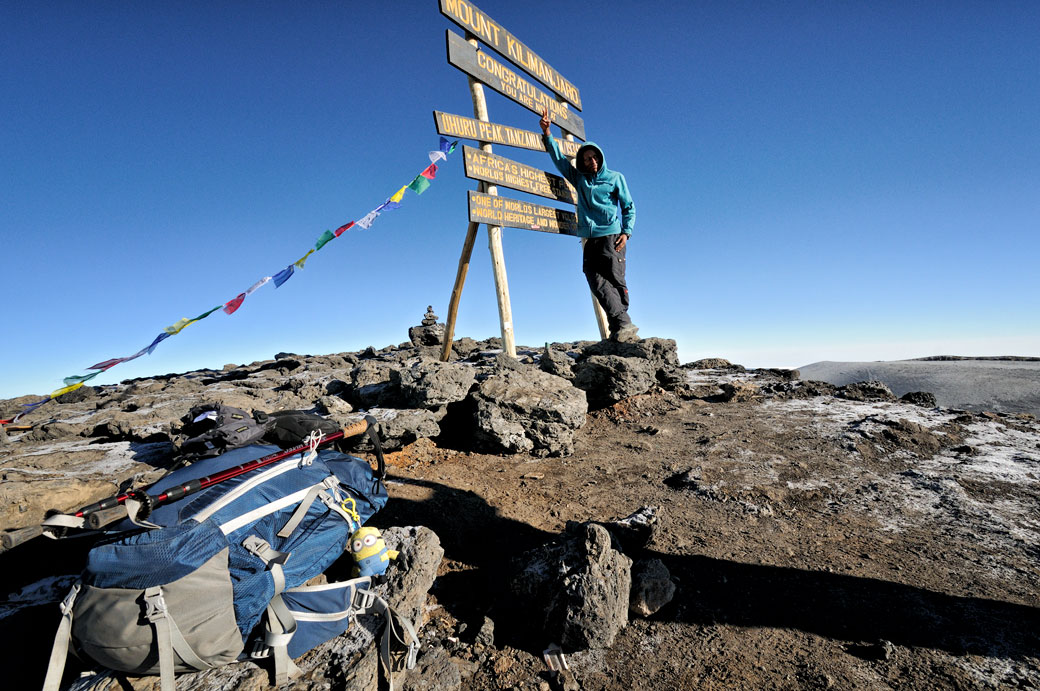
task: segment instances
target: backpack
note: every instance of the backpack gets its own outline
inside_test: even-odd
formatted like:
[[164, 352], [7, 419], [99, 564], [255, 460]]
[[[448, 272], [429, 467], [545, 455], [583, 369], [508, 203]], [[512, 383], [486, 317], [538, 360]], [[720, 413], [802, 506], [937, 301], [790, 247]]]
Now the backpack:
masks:
[[[357, 614], [377, 613], [387, 618], [379, 653], [392, 689], [390, 643], [407, 648], [407, 666], [412, 668], [419, 643], [413, 627], [370, 590], [371, 577], [314, 586], [304, 585], [342, 555], [350, 535], [387, 502], [382, 452], [378, 474], [362, 459], [312, 446], [307, 453], [297, 454], [148, 511], [130, 507], [130, 518], [115, 527], [116, 534], [92, 547], [84, 573], [60, 606], [63, 614], [43, 689], [58, 691], [70, 640], [83, 655], [106, 668], [133, 674], [160, 674], [162, 691], [175, 690], [174, 673], [208, 669], [244, 659], [273, 658], [275, 683], [280, 685], [299, 672], [291, 659], [345, 631]], [[200, 460], [165, 477], [161, 482], [167, 490], [222, 472], [277, 451], [273, 446], [253, 445]]]
[[191, 408], [188, 414], [181, 418], [183, 425], [181, 432], [189, 437], [181, 446], [181, 452], [198, 457], [206, 457], [218, 455], [229, 449], [239, 448], [259, 442], [273, 426], [273, 422], [269, 421], [265, 414], [255, 410], [253, 416], [238, 408], [216, 403], [208, 403]]

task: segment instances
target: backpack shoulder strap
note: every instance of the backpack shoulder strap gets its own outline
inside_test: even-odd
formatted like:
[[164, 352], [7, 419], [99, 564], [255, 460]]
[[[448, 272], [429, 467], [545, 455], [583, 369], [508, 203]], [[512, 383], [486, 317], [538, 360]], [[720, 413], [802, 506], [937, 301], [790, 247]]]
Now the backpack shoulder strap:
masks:
[[379, 659], [386, 675], [390, 691], [394, 691], [393, 672], [414, 668], [419, 647], [419, 638], [412, 623], [391, 607], [387, 601], [370, 590], [358, 589], [356, 594], [355, 603], [357, 614], [378, 614], [386, 620], [379, 647]]
[[73, 615], [73, 606], [76, 598], [81, 588], [81, 583], [77, 581], [60, 605], [62, 616], [52, 649], [43, 687], [43, 691], [59, 691], [60, 684], [66, 663], [71, 635]]

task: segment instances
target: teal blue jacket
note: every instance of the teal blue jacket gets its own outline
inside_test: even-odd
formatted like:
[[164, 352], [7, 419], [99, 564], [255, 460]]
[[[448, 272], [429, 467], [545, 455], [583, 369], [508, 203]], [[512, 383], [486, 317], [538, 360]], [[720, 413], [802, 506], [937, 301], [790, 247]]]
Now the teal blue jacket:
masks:
[[578, 149], [577, 160], [580, 167], [585, 150], [593, 149], [599, 160], [599, 170], [595, 175], [589, 174], [571, 164], [561, 152], [554, 138], [543, 134], [543, 142], [555, 166], [577, 191], [578, 237], [600, 237], [624, 233], [630, 235], [633, 231], [635, 219], [635, 207], [624, 176], [606, 167], [601, 149], [592, 142], [587, 142]]

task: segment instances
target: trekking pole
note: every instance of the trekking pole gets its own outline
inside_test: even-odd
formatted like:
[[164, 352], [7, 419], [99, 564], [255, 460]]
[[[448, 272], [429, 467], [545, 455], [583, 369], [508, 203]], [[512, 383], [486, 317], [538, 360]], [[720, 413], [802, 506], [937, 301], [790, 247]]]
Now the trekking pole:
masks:
[[[149, 495], [139, 491], [131, 491], [107, 498], [84, 507], [72, 514], [62, 514], [53, 510], [43, 524], [6, 532], [0, 535], [0, 544], [6, 550], [46, 533], [50, 527], [52, 531], [63, 528], [88, 526], [95, 530], [127, 516], [125, 504], [128, 499], [140, 501], [151, 509], [182, 498], [257, 469], [337, 440], [350, 438], [368, 432], [374, 437], [371, 431], [378, 424], [371, 415], [337, 432], [325, 436], [316, 443], [306, 443], [288, 450], [280, 451], [204, 477], [192, 480], [184, 484], [167, 488], [156, 495]], [[380, 447], [376, 438], [380, 480], [385, 474], [384, 461]]]

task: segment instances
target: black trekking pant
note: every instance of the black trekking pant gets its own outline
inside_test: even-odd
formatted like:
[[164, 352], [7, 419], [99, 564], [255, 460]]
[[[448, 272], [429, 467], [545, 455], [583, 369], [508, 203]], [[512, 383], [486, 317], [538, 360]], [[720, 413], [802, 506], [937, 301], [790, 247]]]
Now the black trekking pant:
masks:
[[610, 333], [614, 334], [622, 327], [632, 322], [628, 314], [629, 297], [625, 279], [626, 260], [625, 256], [627, 247], [619, 251], [615, 249], [616, 234], [602, 237], [594, 237], [586, 240], [583, 251], [583, 270], [591, 290], [607, 314]]

